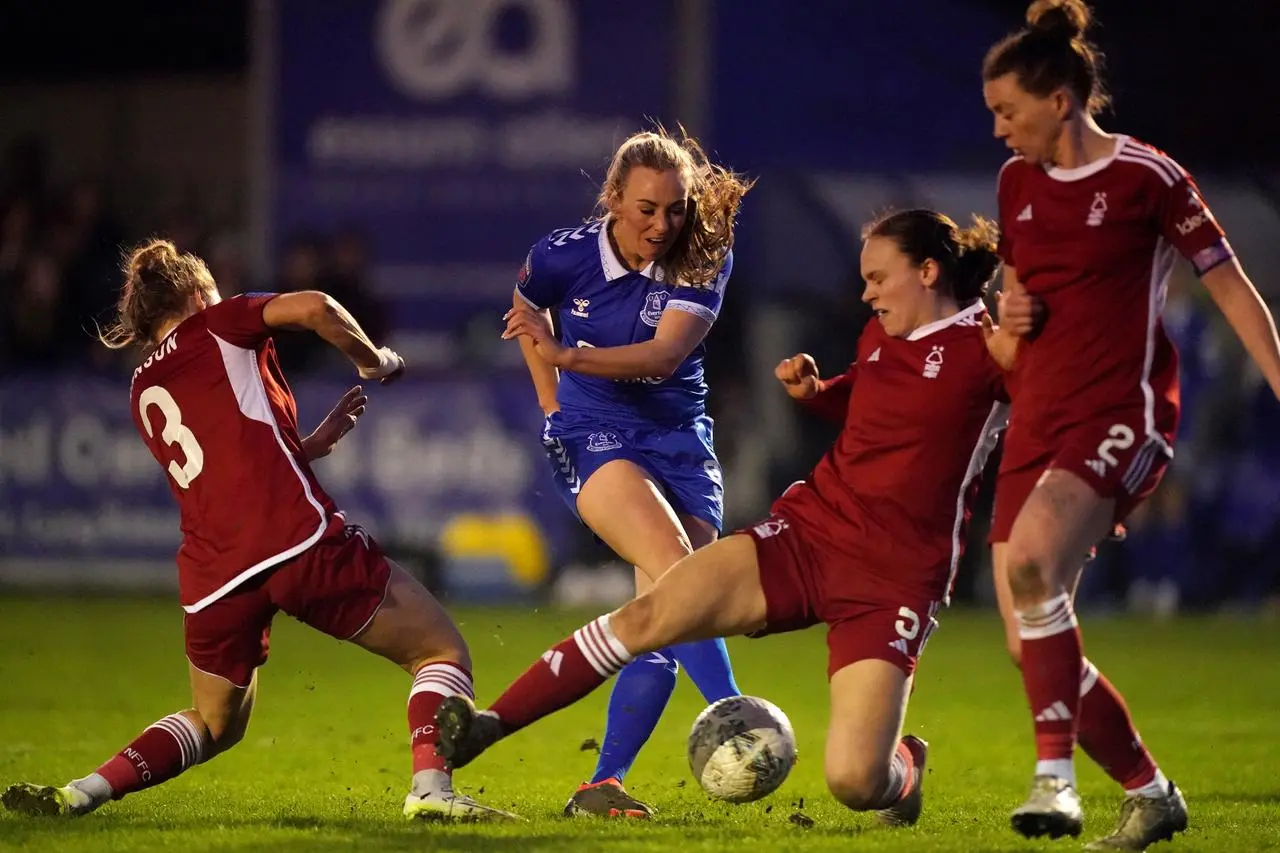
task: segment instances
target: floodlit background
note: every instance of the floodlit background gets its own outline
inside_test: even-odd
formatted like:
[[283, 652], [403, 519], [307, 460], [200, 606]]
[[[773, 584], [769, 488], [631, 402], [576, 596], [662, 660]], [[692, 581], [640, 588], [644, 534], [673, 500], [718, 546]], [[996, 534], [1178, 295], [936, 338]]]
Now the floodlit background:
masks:
[[[614, 145], [652, 119], [687, 125], [720, 160], [761, 179], [745, 203], [727, 306], [710, 339], [711, 402], [726, 479], [729, 526], [757, 520], [785, 485], [808, 472], [833, 434], [789, 405], [770, 375], [776, 359], [804, 348], [832, 373], [847, 364], [864, 321], [856, 265], [859, 223], [890, 205], [930, 204], [960, 218], [972, 211], [994, 214], [994, 177], [1005, 156], [981, 101], [978, 69], [985, 47], [1022, 19], [1022, 2], [783, 0], [402, 0], [75, 4], [51, 0], [8, 8], [0, 34], [0, 582], [33, 587], [171, 587], [179, 526], [162, 473], [136, 437], [126, 409], [130, 358], [103, 351], [86, 330], [111, 307], [122, 245], [159, 233], [206, 257], [223, 291], [326, 289], [411, 362], [413, 381], [374, 393], [367, 417], [317, 472], [342, 505], [403, 560], [457, 600], [613, 601], [629, 592], [630, 575], [584, 533], [550, 489], [538, 434], [541, 419], [515, 345], [499, 341], [500, 318], [527, 247], [551, 229], [583, 220]], [[1170, 614], [1189, 609], [1259, 607], [1280, 587], [1280, 411], [1192, 275], [1179, 270], [1164, 319], [1182, 352], [1185, 413], [1177, 458], [1159, 493], [1132, 522], [1127, 543], [1107, 546], [1080, 594], [1086, 603]], [[1274, 145], [1274, 4], [1220, 0], [1209, 17], [1199, 3], [1098, 2], [1115, 106], [1102, 123], [1168, 150], [1193, 172], [1273, 310], [1280, 292], [1280, 149]], [[319, 340], [287, 337], [279, 345], [307, 424], [315, 423], [353, 377]], [[957, 598], [990, 601], [984, 512], [979, 512]]]

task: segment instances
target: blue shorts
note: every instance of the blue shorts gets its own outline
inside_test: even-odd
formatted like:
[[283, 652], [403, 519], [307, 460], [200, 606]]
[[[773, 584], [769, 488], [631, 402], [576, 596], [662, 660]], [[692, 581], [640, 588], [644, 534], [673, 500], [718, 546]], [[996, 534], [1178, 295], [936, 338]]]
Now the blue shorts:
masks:
[[555, 488], [575, 514], [578, 492], [596, 470], [614, 459], [627, 459], [645, 470], [661, 488], [676, 512], [702, 519], [720, 531], [723, 519], [723, 486], [721, 470], [713, 448], [713, 420], [704, 415], [687, 424], [675, 428], [652, 426], [605, 426], [600, 423], [555, 412], [544, 423], [543, 442], [552, 471]]

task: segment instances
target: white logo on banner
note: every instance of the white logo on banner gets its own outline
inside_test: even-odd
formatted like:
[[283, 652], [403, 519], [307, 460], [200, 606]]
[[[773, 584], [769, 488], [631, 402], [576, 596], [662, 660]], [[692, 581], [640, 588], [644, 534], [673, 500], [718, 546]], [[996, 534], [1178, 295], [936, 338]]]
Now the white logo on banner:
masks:
[[[567, 0], [385, 0], [379, 12], [375, 37], [378, 56], [393, 83], [408, 95], [425, 100], [442, 100], [474, 89], [496, 98], [515, 100], [568, 91], [573, 83], [573, 17]], [[509, 50], [499, 42], [499, 24], [505, 14], [520, 13], [528, 23], [528, 37], [518, 50]]]

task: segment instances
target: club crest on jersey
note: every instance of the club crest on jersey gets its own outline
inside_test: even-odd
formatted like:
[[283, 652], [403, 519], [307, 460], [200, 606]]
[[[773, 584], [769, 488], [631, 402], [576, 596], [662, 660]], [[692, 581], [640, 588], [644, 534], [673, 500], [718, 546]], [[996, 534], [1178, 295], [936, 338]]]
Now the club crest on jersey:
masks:
[[1087, 225], [1096, 227], [1101, 225], [1105, 217], [1108, 208], [1107, 203], [1107, 193], [1101, 192], [1096, 192], [1087, 219]]
[[790, 528], [787, 519], [776, 517], [754, 526], [753, 530], [759, 539], [764, 539], [777, 535]]
[[518, 286], [523, 288], [531, 278], [531, 270], [533, 249], [531, 249], [526, 257], [524, 262], [520, 268], [517, 277], [517, 282]]
[[583, 298], [575, 298], [572, 301], [575, 307], [570, 312], [571, 315], [582, 318], [588, 318], [589, 314], [587, 309], [591, 300]]
[[644, 305], [640, 313], [640, 318], [644, 324], [657, 328], [669, 296], [668, 291], [662, 290], [647, 294]]
[[922, 374], [926, 378], [933, 379], [938, 376], [943, 364], [943, 346], [933, 346], [929, 354], [926, 356]]
[[599, 432], [590, 434], [587, 441], [587, 450], [591, 452], [603, 452], [621, 448], [622, 444], [615, 433], [609, 432]]

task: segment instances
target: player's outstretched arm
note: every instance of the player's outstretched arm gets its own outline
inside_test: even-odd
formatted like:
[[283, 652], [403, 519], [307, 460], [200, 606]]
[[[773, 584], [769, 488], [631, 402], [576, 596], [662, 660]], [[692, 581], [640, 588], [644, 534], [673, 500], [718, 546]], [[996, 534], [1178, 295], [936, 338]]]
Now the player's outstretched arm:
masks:
[[385, 385], [403, 374], [404, 363], [400, 356], [388, 348], [378, 348], [373, 344], [352, 315], [339, 303], [331, 297], [318, 291], [302, 291], [280, 295], [266, 303], [263, 310], [263, 321], [271, 328], [299, 330], [310, 330], [341, 351], [354, 363], [362, 379], [378, 379]]
[[1258, 366], [1276, 398], [1280, 398], [1280, 342], [1274, 320], [1267, 306], [1234, 256], [1203, 273], [1201, 280], [1249, 354]]
[[852, 364], [845, 373], [827, 380], [822, 380], [815, 360], [808, 353], [799, 353], [780, 362], [775, 368], [775, 378], [779, 380], [790, 397], [802, 403], [811, 411], [823, 418], [836, 423], [843, 423], [847, 413], [857, 366]]
[[[559, 373], [556, 367], [541, 356], [538, 351], [537, 341], [529, 335], [520, 335], [517, 339], [536, 391], [539, 404], [546, 416], [559, 409], [557, 397]], [[517, 288], [513, 293], [513, 309], [532, 309]], [[545, 329], [553, 329], [551, 315], [549, 309], [541, 309], [536, 311]]]
[[307, 461], [311, 462], [329, 455], [341, 438], [355, 426], [358, 420], [364, 413], [368, 399], [362, 392], [362, 387], [357, 385], [345, 392], [338, 402], [313, 433], [302, 440], [302, 450]]

